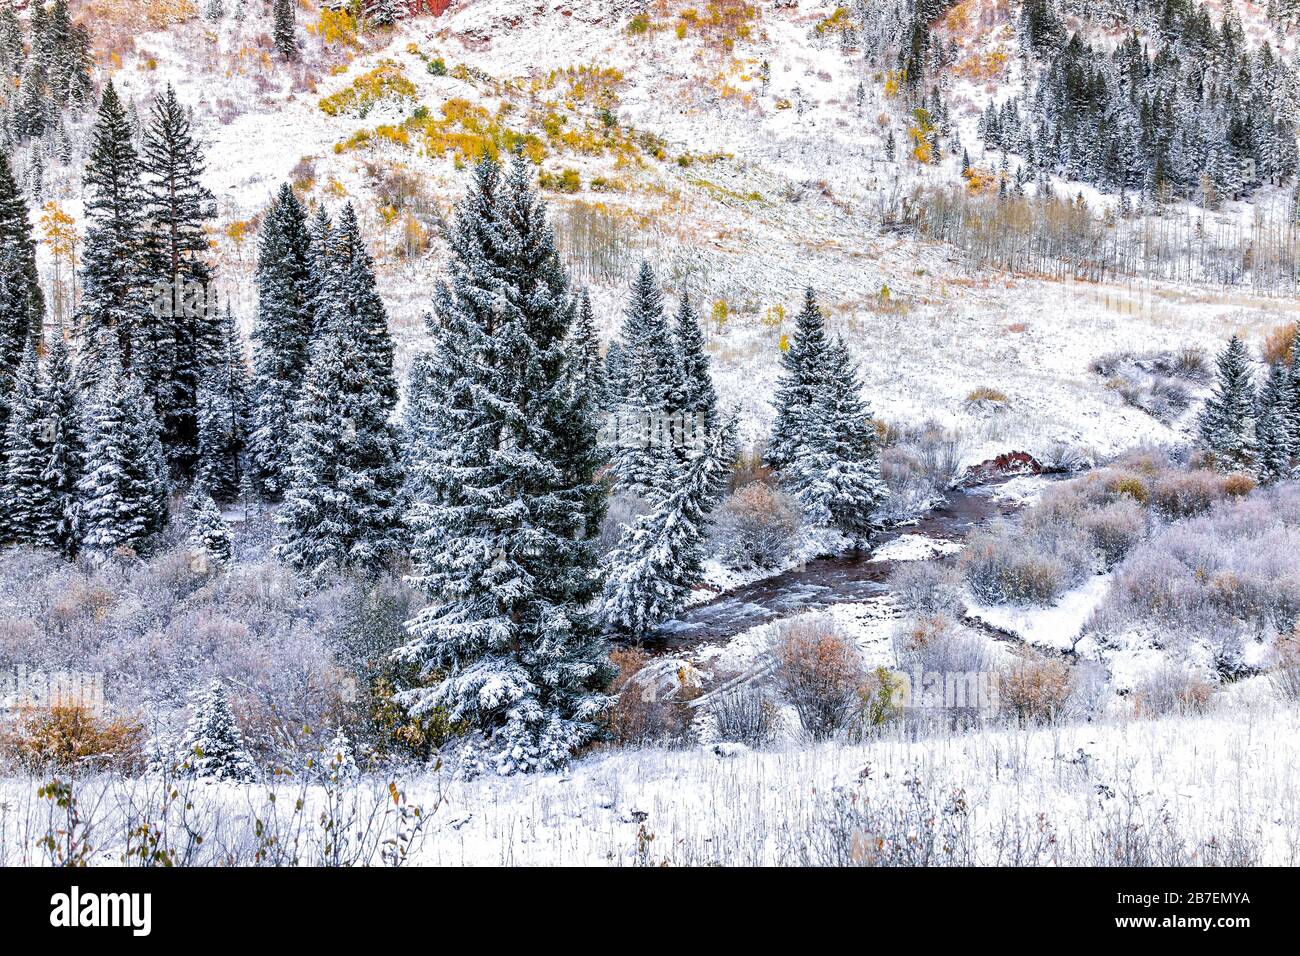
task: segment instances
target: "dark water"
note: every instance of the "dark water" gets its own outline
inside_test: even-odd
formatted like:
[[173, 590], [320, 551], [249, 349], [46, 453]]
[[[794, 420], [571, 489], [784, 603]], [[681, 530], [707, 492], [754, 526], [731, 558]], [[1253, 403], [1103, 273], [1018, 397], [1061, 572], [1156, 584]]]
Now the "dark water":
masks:
[[800, 612], [868, 599], [887, 592], [886, 581], [899, 562], [868, 560], [875, 549], [903, 535], [920, 535], [937, 540], [962, 541], [974, 528], [994, 518], [1011, 514], [1020, 506], [1014, 501], [995, 501], [990, 493], [995, 486], [988, 485], [949, 492], [944, 503], [913, 523], [888, 530], [873, 538], [869, 547], [853, 553], [810, 561], [805, 565], [737, 589], [692, 609], [662, 626], [656, 634], [643, 642], [645, 649], [657, 652], [680, 650], [700, 644], [722, 642], [749, 628]]

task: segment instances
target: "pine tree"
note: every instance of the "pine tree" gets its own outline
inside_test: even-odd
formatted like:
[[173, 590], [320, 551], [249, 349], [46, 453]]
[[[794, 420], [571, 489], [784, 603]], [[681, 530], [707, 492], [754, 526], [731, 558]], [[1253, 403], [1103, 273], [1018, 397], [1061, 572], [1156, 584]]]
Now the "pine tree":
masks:
[[309, 263], [311, 271], [313, 296], [311, 306], [313, 316], [312, 337], [318, 336], [324, 313], [324, 301], [325, 289], [330, 273], [330, 263], [334, 238], [334, 227], [327, 210], [322, 203], [317, 209], [308, 226], [309, 242]]
[[604, 361], [600, 353], [600, 344], [588, 291], [584, 288], [579, 297], [577, 312], [572, 334], [575, 359], [574, 365], [574, 390], [576, 394], [587, 396], [597, 410], [606, 409], [609, 398]]
[[364, 357], [355, 347], [363, 337], [355, 330], [333, 329], [313, 347], [313, 361], [295, 411], [291, 465], [283, 506], [276, 517], [284, 537], [276, 552], [285, 561], [313, 577], [344, 570], [377, 571], [397, 553], [402, 544], [400, 452], [396, 429], [390, 418], [391, 403], [384, 402]]
[[370, 378], [374, 397], [388, 413], [396, 406], [397, 390], [393, 370], [394, 349], [388, 329], [387, 313], [376, 287], [373, 262], [360, 235], [359, 225], [352, 203], [347, 203], [340, 215], [338, 225], [330, 232], [329, 257], [320, 263], [321, 273], [316, 322], [319, 331], [340, 334], [347, 348], [355, 349]]
[[1245, 467], [1251, 463], [1255, 451], [1254, 430], [1254, 414], [1255, 398], [1246, 346], [1235, 334], [1217, 360], [1217, 381], [1212, 394], [1206, 401], [1199, 419], [1199, 433], [1202, 444], [1216, 455], [1226, 467]]
[[273, 0], [272, 6], [273, 28], [273, 39], [276, 50], [284, 58], [290, 60], [297, 59], [299, 53], [295, 30], [294, 5], [292, 0]]
[[373, 0], [368, 11], [368, 17], [371, 23], [376, 26], [389, 26], [395, 24], [398, 17], [396, 0]]
[[7, 514], [10, 539], [16, 543], [39, 547], [50, 547], [54, 545], [58, 516], [54, 509], [55, 504], [46, 493], [44, 474], [50, 460], [52, 442], [47, 415], [45, 386], [34, 347], [29, 347], [10, 397], [9, 417], [3, 438], [6, 449], [2, 496]]
[[1297, 394], [1291, 366], [1283, 362], [1272, 363], [1259, 394], [1256, 423], [1256, 473], [1262, 484], [1290, 478], [1292, 472], [1293, 450], [1300, 424], [1296, 416]]
[[223, 563], [229, 561], [232, 551], [231, 533], [216, 502], [202, 485], [196, 485], [186, 501], [189, 510], [187, 542], [192, 552], [208, 560]]
[[18, 189], [12, 173], [9, 157], [0, 151], [0, 284], [0, 394], [4, 387], [4, 375], [13, 371], [21, 360], [28, 341], [41, 341], [43, 337], [44, 302], [36, 262], [36, 246], [32, 234], [26, 199]]
[[195, 697], [193, 715], [188, 723], [174, 758], [177, 776], [184, 778], [222, 780], [243, 783], [253, 781], [257, 769], [245, 748], [243, 738], [230, 707], [224, 686], [220, 679], [214, 679], [206, 689]]
[[873, 526], [873, 516], [890, 494], [880, 475], [877, 452], [877, 437], [873, 420], [861, 394], [862, 388], [856, 368], [843, 341], [836, 340], [827, 349], [823, 380], [815, 394], [795, 454], [781, 473], [781, 482], [800, 502], [805, 515], [813, 524], [834, 526], [851, 534], [867, 534]]
[[376, 291], [372, 262], [362, 240], [354, 209], [349, 202], [340, 215], [338, 226], [330, 232], [329, 257], [321, 262], [326, 272], [316, 301], [320, 340], [315, 348], [305, 387], [295, 410], [292, 456], [288, 490], [280, 517], [286, 538], [279, 552], [296, 567], [314, 574], [332, 568], [375, 570], [399, 548], [403, 537], [400, 516], [402, 476], [398, 438], [392, 416], [397, 400], [392, 344], [384, 306]]
[[88, 194], [86, 209], [89, 222], [81, 273], [82, 294], [77, 318], [83, 353], [83, 373], [88, 384], [98, 381], [100, 371], [109, 361], [102, 351], [112, 346], [123, 369], [145, 385], [154, 401], [165, 387], [173, 345], [172, 330], [160, 321], [151, 301], [144, 265], [144, 200], [141, 188], [139, 162], [129, 121], [111, 80], [105, 88], [92, 132], [92, 145], [84, 176]]
[[608, 559], [609, 572], [601, 599], [601, 616], [609, 629], [638, 640], [650, 635], [658, 625], [681, 610], [700, 577], [703, 559], [703, 547], [708, 531], [708, 513], [729, 470], [727, 451], [734, 439], [734, 427], [730, 423], [713, 436], [708, 445], [687, 462], [669, 493], [655, 492], [653, 510], [637, 519]]
[[196, 478], [217, 500], [230, 502], [238, 497], [243, 479], [248, 438], [249, 398], [243, 339], [238, 330], [232, 309], [227, 302], [222, 324], [220, 359], [208, 370], [198, 396], [198, 458]]
[[662, 296], [652, 268], [643, 261], [633, 286], [622, 332], [621, 406], [617, 411], [617, 441], [616, 468], [621, 486], [641, 490], [665, 490], [673, 486], [677, 477], [675, 470], [679, 460], [671, 439], [673, 413], [681, 407], [684, 383], [677, 347], [664, 312]]
[[254, 423], [250, 441], [262, 493], [273, 500], [282, 495], [291, 458], [293, 408], [307, 370], [313, 325], [314, 275], [311, 265], [310, 240], [303, 208], [289, 184], [283, 185], [267, 213], [261, 231], [256, 275], [258, 309], [253, 331], [254, 351]]
[[530, 165], [518, 158], [507, 177], [486, 157], [475, 169], [472, 186], [447, 233], [450, 278], [436, 289], [430, 326], [435, 342], [418, 385], [432, 394], [411, 399], [428, 417], [414, 432], [421, 444], [413, 455], [420, 498], [414, 507], [413, 583], [435, 600], [412, 621], [404, 657], [421, 663], [434, 684], [402, 695], [414, 717], [438, 707], [482, 732], [484, 746], [499, 773], [541, 770], [565, 765], [575, 750], [599, 735], [598, 717], [609, 702], [603, 691], [612, 675], [605, 646], [589, 607], [598, 592], [596, 542], [605, 493], [594, 477], [599, 455], [590, 407], [569, 390], [574, 305], [543, 204], [536, 198]]
[[103, 349], [108, 357], [90, 414], [85, 471], [79, 485], [83, 506], [84, 548], [106, 555], [121, 547], [138, 551], [150, 537], [163, 529], [168, 520], [166, 465], [159, 437], [159, 427], [152, 403], [137, 379], [124, 375], [111, 348]]
[[48, 544], [70, 558], [76, 556], [82, 539], [82, 511], [80, 485], [85, 466], [85, 449], [83, 440], [82, 407], [78, 371], [73, 366], [66, 342], [60, 334], [51, 346], [47, 359], [46, 392], [44, 404], [48, 423], [49, 452], [42, 480], [55, 520], [52, 537]]
[[11, 81], [20, 78], [26, 57], [25, 43], [21, 25], [15, 11], [12, 0], [5, 0], [0, 5], [0, 74], [8, 77]]
[[145, 263], [152, 289], [164, 291], [168, 303], [156, 320], [172, 325], [166, 337], [172, 343], [164, 382], [155, 391], [163, 432], [163, 443], [174, 473], [182, 478], [191, 476], [198, 453], [198, 393], [201, 380], [220, 349], [220, 314], [207, 304], [211, 270], [203, 258], [209, 247], [203, 224], [215, 217], [215, 198], [200, 182], [205, 162], [191, 132], [191, 121], [170, 84], [154, 100], [144, 134], [141, 154], [144, 212], [147, 223]]
[[357, 778], [361, 774], [356, 762], [354, 748], [351, 741], [342, 726], [338, 726], [329, 746], [319, 756], [316, 762], [317, 771], [326, 782], [333, 784], [348, 782]]
[[704, 347], [704, 338], [700, 326], [700, 320], [689, 299], [684, 296], [681, 301], [675, 323], [675, 332], [682, 370], [682, 394], [679, 407], [686, 414], [695, 417], [704, 434], [711, 436], [716, 432], [719, 422], [716, 392], [712, 382], [709, 359]]
[[808, 428], [807, 420], [823, 381], [829, 345], [825, 333], [824, 320], [813, 289], [809, 287], [805, 291], [804, 305], [796, 320], [796, 326], [788, 348], [780, 357], [781, 372], [774, 401], [776, 416], [766, 452], [766, 460], [771, 467], [779, 470], [794, 459], [799, 445]]

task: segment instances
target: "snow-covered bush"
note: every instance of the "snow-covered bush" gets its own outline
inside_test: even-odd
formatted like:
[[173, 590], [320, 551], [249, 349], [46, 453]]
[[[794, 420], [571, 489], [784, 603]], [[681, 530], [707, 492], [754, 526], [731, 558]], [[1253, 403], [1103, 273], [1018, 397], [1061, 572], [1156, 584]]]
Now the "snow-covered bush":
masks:
[[744, 683], [716, 694], [709, 699], [708, 709], [714, 720], [715, 734], [720, 741], [741, 743], [751, 747], [761, 747], [771, 742], [777, 731], [779, 712], [766, 688], [748, 683]]
[[1108, 568], [1122, 560], [1147, 534], [1148, 519], [1144, 509], [1136, 502], [1130, 499], [1121, 499], [1113, 502], [1083, 516], [1082, 523], [1090, 538], [1092, 545], [1100, 555], [1104, 566]]
[[1300, 701], [1300, 638], [1294, 635], [1279, 642], [1277, 648], [1277, 661], [1271, 676], [1279, 693], [1285, 700]]
[[888, 583], [892, 594], [906, 608], [922, 612], [959, 614], [964, 608], [960, 574], [951, 566], [931, 561], [908, 561], [900, 563], [890, 576]]
[[31, 670], [102, 673], [108, 706], [173, 732], [180, 729], [189, 690], [219, 674], [238, 689], [238, 715], [250, 749], [263, 761], [293, 760], [320, 747], [319, 736], [338, 723], [347, 707], [352, 671], [350, 655], [341, 656], [339, 633], [355, 600], [355, 584], [341, 581], [310, 590], [292, 573], [272, 561], [238, 562], [221, 575], [194, 565], [188, 547], [180, 546], [140, 561], [117, 564], [68, 563], [45, 553], [8, 549], [0, 552], [0, 662], [22, 662]]
[[138, 769], [141, 757], [142, 729], [139, 724], [125, 717], [102, 717], [82, 707], [55, 707], [48, 710], [34, 709], [19, 713], [0, 726], [0, 757], [32, 773], [61, 772], [81, 772], [106, 769], [129, 771]]
[[1206, 648], [1209, 665], [1226, 676], [1233, 676], [1242, 640], [1266, 639], [1291, 632], [1300, 618], [1300, 487], [1288, 482], [1255, 492], [1245, 498], [1224, 500], [1202, 516], [1167, 524], [1136, 548], [1115, 568], [1111, 588], [1087, 629], [1103, 643], [1137, 628], [1174, 643], [1194, 642]]
[[795, 499], [761, 482], [754, 482], [743, 487], [727, 498], [717, 510], [712, 535], [712, 552], [728, 567], [774, 569], [787, 560], [798, 545], [802, 524], [801, 512]]
[[698, 694], [698, 688], [676, 684], [666, 687], [658, 674], [647, 667], [651, 662], [650, 655], [637, 648], [624, 648], [611, 653], [610, 659], [618, 670], [610, 689], [613, 700], [604, 715], [605, 729], [611, 741], [617, 746], [632, 747], [682, 743], [689, 733], [692, 714], [686, 704]]
[[1213, 693], [1213, 685], [1194, 671], [1183, 664], [1168, 662], [1147, 675], [1133, 691], [1135, 713], [1147, 717], [1155, 717], [1173, 714], [1204, 713]]
[[977, 598], [991, 604], [1022, 602], [1043, 605], [1050, 604], [1064, 591], [1079, 581], [1090, 562], [1090, 552], [1081, 534], [1070, 539], [1061, 534], [1050, 539], [1014, 534], [1002, 526], [972, 535], [960, 559], [960, 566], [968, 586]]
[[999, 684], [999, 693], [1002, 706], [1012, 716], [1022, 723], [1048, 723], [1056, 720], [1064, 714], [1074, 687], [1073, 674], [1070, 667], [1061, 658], [1049, 657], [1035, 651], [1026, 651], [1002, 673]]
[[909, 672], [918, 670], [929, 673], [968, 674], [983, 672], [991, 669], [993, 659], [987, 638], [963, 627], [945, 613], [918, 616], [903, 622], [894, 636], [895, 653], [899, 666]]
[[868, 689], [867, 674], [860, 653], [851, 641], [841, 633], [829, 617], [801, 617], [782, 624], [774, 634], [771, 650], [776, 662], [776, 682], [787, 702], [794, 707], [804, 731], [814, 740], [824, 740], [850, 728], [860, 721]]
[[1186, 472], [1168, 472], [1157, 478], [1151, 487], [1151, 504], [1165, 517], [1176, 520], [1204, 514], [1216, 503], [1228, 497], [1241, 497], [1253, 490], [1254, 482], [1247, 476], [1222, 476], [1208, 470], [1199, 469]]

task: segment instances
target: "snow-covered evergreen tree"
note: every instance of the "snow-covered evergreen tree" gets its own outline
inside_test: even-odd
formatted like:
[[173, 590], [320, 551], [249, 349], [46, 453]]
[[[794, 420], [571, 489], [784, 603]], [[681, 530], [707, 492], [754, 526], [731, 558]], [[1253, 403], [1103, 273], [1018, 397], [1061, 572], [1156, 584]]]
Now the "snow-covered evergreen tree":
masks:
[[165, 527], [168, 519], [166, 464], [159, 436], [160, 429], [151, 401], [137, 378], [124, 375], [111, 348], [104, 348], [107, 359], [89, 416], [86, 467], [79, 485], [85, 548], [106, 555], [120, 548], [138, 549]]
[[814, 524], [834, 526], [851, 534], [864, 534], [872, 530], [874, 514], [890, 495], [879, 470], [875, 424], [864, 399], [857, 369], [841, 339], [831, 343], [826, 352], [825, 376], [806, 418], [801, 441], [781, 474], [781, 484], [799, 500], [806, 517]]
[[207, 560], [223, 563], [230, 559], [232, 551], [232, 542], [230, 529], [223, 517], [219, 507], [204, 487], [196, 484], [187, 499], [188, 514], [187, 543], [194, 554], [204, 556]]
[[876, 427], [862, 395], [862, 387], [856, 367], [843, 341], [829, 341], [814, 291], [809, 287], [788, 349], [782, 356], [782, 372], [776, 395], [776, 419], [767, 450], [767, 461], [777, 468], [782, 486], [799, 500], [807, 518], [815, 524], [836, 526], [854, 535], [870, 531], [873, 514], [889, 495], [879, 473]]
[[205, 690], [196, 695], [193, 704], [194, 712], [187, 725], [174, 757], [177, 777], [217, 780], [245, 783], [252, 781], [256, 774], [256, 768], [247, 750], [229, 703], [224, 685], [220, 679], [214, 679]]
[[1290, 364], [1278, 362], [1271, 364], [1259, 395], [1256, 422], [1256, 473], [1261, 483], [1269, 483], [1291, 477], [1296, 437], [1300, 427], [1300, 422], [1297, 418], [1297, 384]]
[[1202, 444], [1216, 455], [1220, 462], [1226, 467], [1244, 467], [1251, 464], [1255, 450], [1254, 420], [1255, 395], [1246, 345], [1235, 334], [1216, 361], [1217, 379], [1212, 395], [1207, 399], [1199, 419], [1199, 433]]
[[325, 278], [317, 301], [321, 338], [313, 348], [312, 363], [293, 419], [293, 448], [284, 507], [278, 517], [285, 537], [278, 552], [293, 565], [312, 574], [334, 569], [376, 570], [400, 548], [403, 540], [401, 455], [393, 415], [398, 394], [393, 372], [393, 350], [385, 308], [376, 291], [372, 262], [361, 238], [355, 211], [348, 203], [333, 234]]
[[51, 346], [47, 359], [46, 389], [44, 405], [48, 425], [47, 434], [50, 446], [42, 481], [56, 520], [50, 545], [68, 557], [74, 557], [79, 549], [83, 532], [80, 484], [85, 468], [82, 397], [78, 371], [73, 365], [68, 347], [62, 335], [58, 335]]
[[227, 302], [222, 322], [222, 343], [218, 359], [208, 371], [199, 393], [197, 480], [219, 501], [232, 501], [238, 498], [245, 469], [245, 454], [248, 442], [249, 398], [244, 343], [237, 327], [233, 311]]
[[355, 751], [351, 740], [342, 726], [338, 726], [328, 747], [319, 754], [316, 760], [316, 766], [320, 775], [327, 782], [332, 784], [343, 783], [354, 780], [359, 776], [360, 772], [356, 762]]
[[284, 184], [272, 203], [261, 228], [256, 276], [258, 309], [253, 330], [254, 354], [254, 419], [250, 442], [262, 493], [275, 500], [283, 493], [291, 460], [293, 410], [309, 363], [316, 289], [311, 262], [310, 238], [303, 209], [291, 186]]
[[681, 424], [673, 415], [681, 408], [684, 383], [680, 356], [663, 307], [663, 298], [653, 271], [647, 262], [643, 261], [633, 284], [622, 331], [620, 380], [621, 404], [616, 411], [617, 429], [616, 469], [621, 486], [632, 489], [665, 491], [675, 485], [680, 457], [671, 438], [674, 424]]
[[37, 270], [35, 244], [30, 223], [27, 202], [14, 180], [9, 157], [0, 151], [0, 391], [4, 388], [4, 372], [12, 373], [20, 362], [28, 342], [43, 340], [44, 300]]
[[397, 22], [398, 16], [397, 0], [372, 0], [368, 8], [367, 15], [371, 23], [376, 26], [390, 26]]
[[431, 393], [411, 399], [427, 418], [411, 433], [420, 444], [412, 456], [418, 498], [414, 508], [413, 583], [434, 600], [409, 626], [411, 639], [401, 656], [420, 663], [434, 684], [401, 695], [416, 717], [438, 707], [482, 732], [484, 750], [499, 773], [540, 770], [564, 765], [578, 748], [597, 737], [612, 669], [590, 605], [598, 592], [596, 542], [605, 495], [594, 476], [599, 457], [591, 406], [571, 393], [573, 301], [544, 207], [531, 184], [532, 167], [518, 158], [507, 176], [489, 159], [482, 160], [448, 230], [449, 278], [435, 292], [430, 328], [435, 344], [413, 386]]
[[600, 352], [600, 344], [588, 290], [583, 289], [579, 297], [576, 316], [572, 334], [575, 359], [573, 364], [575, 392], [586, 396], [596, 409], [604, 409], [609, 399], [604, 361]]
[[153, 389], [163, 430], [163, 443], [174, 473], [180, 477], [192, 476], [198, 455], [198, 393], [203, 377], [220, 350], [220, 314], [207, 303], [212, 271], [204, 259], [210, 245], [203, 225], [215, 216], [215, 200], [200, 180], [205, 169], [201, 150], [191, 131], [191, 121], [170, 84], [153, 101], [141, 146], [142, 197], [146, 228], [144, 265], [153, 296], [166, 298], [154, 321], [171, 327], [159, 333], [171, 343], [163, 372], [166, 381]]
[[774, 401], [776, 415], [765, 457], [770, 466], [779, 470], [793, 460], [802, 436], [808, 429], [807, 419], [816, 400], [818, 390], [823, 384], [829, 343], [826, 337], [824, 319], [812, 287], [805, 289], [804, 305], [796, 319], [795, 330], [780, 358], [781, 370]]
[[157, 317], [144, 263], [144, 205], [139, 164], [130, 123], [111, 80], [104, 89], [92, 135], [92, 145], [84, 176], [88, 194], [86, 209], [89, 221], [81, 271], [82, 290], [77, 323], [82, 349], [81, 371], [88, 385], [99, 381], [100, 371], [110, 361], [102, 352], [111, 346], [117, 355], [112, 359], [145, 386], [152, 400], [165, 388], [173, 342], [172, 331]]
[[708, 513], [716, 499], [718, 487], [725, 481], [731, 463], [726, 453], [734, 440], [734, 426], [730, 423], [714, 434], [706, 447], [696, 452], [676, 478], [675, 486], [668, 492], [655, 491], [652, 510], [638, 518], [608, 558], [609, 570], [601, 600], [601, 616], [609, 629], [635, 639], [646, 637], [661, 623], [680, 611], [701, 576], [704, 543], [708, 533]]
[[295, 30], [295, 16], [293, 0], [272, 0], [273, 40], [277, 52], [286, 59], [296, 59], [299, 53]]
[[402, 474], [396, 428], [361, 355], [352, 347], [355, 340], [334, 329], [313, 346], [313, 360], [300, 398], [294, 409], [292, 457], [283, 506], [276, 516], [283, 538], [276, 550], [281, 558], [311, 576], [351, 569], [376, 572], [400, 550], [403, 539], [401, 507]]
[[8, 538], [17, 543], [40, 547], [53, 547], [58, 518], [45, 486], [44, 475], [50, 460], [52, 444], [47, 415], [45, 384], [33, 345], [21, 365], [9, 398], [9, 414], [6, 429], [2, 439], [5, 447], [4, 472], [0, 479], [0, 498], [4, 503], [8, 525]]

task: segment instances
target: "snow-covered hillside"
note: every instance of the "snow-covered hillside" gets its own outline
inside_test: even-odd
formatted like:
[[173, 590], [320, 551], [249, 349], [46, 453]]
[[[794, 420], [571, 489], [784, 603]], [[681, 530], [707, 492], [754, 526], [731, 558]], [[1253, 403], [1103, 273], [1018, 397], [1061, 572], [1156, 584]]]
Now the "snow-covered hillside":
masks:
[[[621, 320], [630, 275], [641, 256], [652, 262], [671, 292], [687, 292], [703, 305], [722, 399], [742, 411], [742, 434], [752, 442], [766, 432], [778, 356], [804, 285], [815, 285], [862, 364], [874, 410], [890, 423], [936, 420], [966, 432], [969, 462], [1016, 448], [1040, 455], [1059, 442], [1100, 457], [1140, 442], [1175, 442], [1177, 431], [1127, 403], [1088, 363], [1104, 353], [1218, 346], [1234, 330], [1254, 341], [1295, 314], [1290, 300], [1162, 283], [1112, 284], [970, 273], [945, 246], [881, 228], [881, 212], [921, 184], [959, 183], [956, 156], [931, 167], [883, 156], [884, 136], [906, 137], [906, 124], [880, 73], [817, 31], [836, 8], [824, 3], [756, 4], [738, 23], [710, 28], [682, 18], [676, 4], [650, 4], [654, 30], [630, 31], [635, 4], [609, 0], [578, 4], [555, 0], [458, 0], [444, 16], [407, 21], [390, 33], [327, 39], [315, 26], [316, 10], [299, 9], [307, 51], [302, 65], [275, 64], [265, 55], [267, 20], [192, 21], [137, 35], [107, 71], [138, 104], [173, 82], [211, 148], [205, 181], [218, 198], [222, 286], [245, 323], [251, 321], [251, 232], [237, 244], [224, 230], [259, 216], [279, 183], [294, 179], [314, 204], [355, 200], [380, 267], [380, 285], [399, 340], [400, 362], [422, 344], [421, 320], [443, 257], [435, 220], [465, 188], [464, 149], [517, 134], [537, 137], [544, 171], [576, 170], [578, 189], [547, 195], [579, 280], [591, 285], [603, 334], [612, 337]], [[1014, 55], [1006, 75], [990, 82], [954, 74], [950, 96], [963, 142], [980, 157], [973, 124], [981, 107], [1017, 82]], [[1014, 51], [1014, 9], [968, 1], [959, 9], [982, 28], [950, 36], [973, 56], [991, 44]], [[369, 108], [326, 114], [320, 101], [374, 80], [377, 67], [401, 78]], [[1009, 401], [991, 413], [965, 400], [981, 386], [1003, 392]], [[1279, 202], [1267, 189], [1253, 199], [1261, 208]], [[68, 209], [76, 211], [76, 185], [69, 181]], [[1094, 204], [1114, 202], [1084, 187]], [[410, 258], [400, 249], [417, 233]]]

